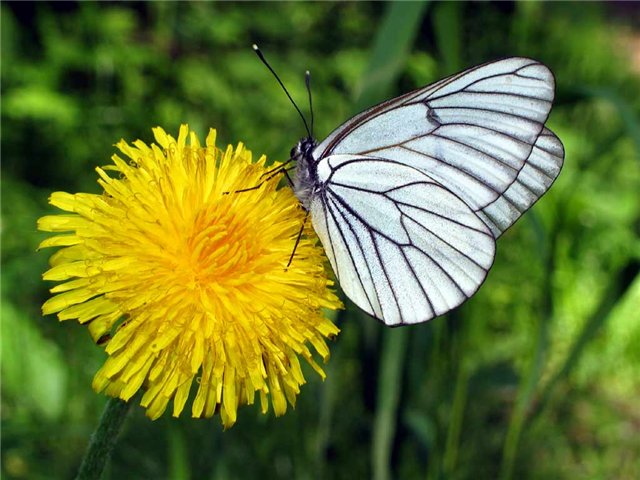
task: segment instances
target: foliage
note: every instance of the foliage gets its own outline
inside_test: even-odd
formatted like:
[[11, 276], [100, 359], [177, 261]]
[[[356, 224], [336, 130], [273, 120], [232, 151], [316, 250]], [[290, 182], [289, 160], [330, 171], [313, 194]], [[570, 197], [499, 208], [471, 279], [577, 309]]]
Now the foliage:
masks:
[[93, 167], [106, 164], [119, 138], [151, 140], [150, 127], [159, 125], [174, 133], [183, 122], [202, 135], [213, 125], [222, 142], [244, 141], [251, 150], [281, 161], [304, 131], [298, 116], [249, 46], [257, 42], [305, 111], [304, 70], [311, 70], [317, 136], [322, 138], [358, 108], [430, 82], [462, 68], [502, 56], [525, 55], [544, 61], [556, 73], [558, 94], [549, 125], [563, 141], [567, 152], [564, 170], [550, 192], [499, 241], [496, 263], [480, 293], [459, 310], [427, 324], [391, 331], [350, 308], [338, 320], [342, 332], [334, 343], [325, 383], [308, 374], [295, 411], [277, 419], [246, 407], [234, 428], [223, 433], [217, 421], [163, 418], [152, 423], [134, 406], [105, 478], [252, 478], [260, 474], [275, 478], [496, 478], [637, 478], [640, 474], [640, 286], [640, 86], [637, 61], [630, 46], [640, 38], [628, 20], [633, 4], [495, 3], [382, 4], [378, 3], [21, 3], [3, 2], [2, 8], [2, 475], [8, 478], [68, 478], [74, 475], [105, 400], [90, 390], [91, 378], [105, 357], [80, 326], [41, 317], [40, 306], [49, 293], [40, 278], [48, 254], [34, 251], [42, 235], [35, 231], [35, 219], [48, 212], [46, 197], [54, 190], [98, 192]]

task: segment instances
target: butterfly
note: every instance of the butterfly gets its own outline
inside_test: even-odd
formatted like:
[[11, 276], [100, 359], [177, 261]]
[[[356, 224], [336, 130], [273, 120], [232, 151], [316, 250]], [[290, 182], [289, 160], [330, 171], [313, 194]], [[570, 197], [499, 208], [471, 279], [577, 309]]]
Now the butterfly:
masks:
[[296, 162], [293, 190], [310, 217], [342, 290], [359, 308], [390, 326], [421, 323], [452, 310], [472, 296], [483, 283], [494, 260], [497, 238], [548, 190], [560, 172], [564, 158], [564, 148], [558, 137], [545, 126], [554, 98], [555, 79], [548, 67], [532, 59], [515, 57], [479, 65], [373, 107], [351, 118], [318, 144], [310, 133], [293, 148], [290, 161]]

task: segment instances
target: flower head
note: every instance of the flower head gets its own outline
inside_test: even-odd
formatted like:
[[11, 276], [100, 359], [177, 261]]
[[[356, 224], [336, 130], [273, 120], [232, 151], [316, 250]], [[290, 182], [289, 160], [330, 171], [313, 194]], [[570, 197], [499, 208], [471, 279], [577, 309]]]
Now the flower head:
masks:
[[265, 179], [265, 156], [254, 163], [242, 144], [222, 151], [215, 147], [216, 131], [211, 129], [204, 146], [182, 125], [177, 141], [160, 128], [154, 129], [156, 144], [118, 142], [117, 146], [127, 160], [114, 154], [112, 165], [97, 169], [103, 195], [54, 192], [49, 202], [70, 214], [42, 217], [37, 224], [40, 230], [57, 233], [41, 243], [40, 247], [63, 247], [51, 257], [51, 267], [43, 279], [62, 282], [51, 290], [55, 295], [42, 306], [44, 314], [57, 313], [59, 320], [75, 319], [88, 327], [94, 341], [105, 346], [108, 359], [94, 377], [93, 388], [128, 401], [140, 388], [144, 390], [141, 402], [150, 418], [158, 418], [173, 399], [173, 416], [180, 415], [193, 388], [192, 416], [209, 417], [218, 411], [225, 427], [235, 423], [238, 405], [253, 403], [257, 391], [265, 413], [271, 400], [276, 416], [286, 412], [287, 402], [293, 405], [304, 379], [299, 360], [302, 356], [323, 378], [325, 374], [313, 358], [311, 347], [326, 361], [329, 354], [325, 339], [338, 333], [338, 328], [323, 315], [323, 309], [341, 308], [326, 275], [324, 257], [309, 226], [297, 247], [292, 264], [286, 269], [304, 214], [289, 188], [276, 189], [276, 180], [250, 190]]

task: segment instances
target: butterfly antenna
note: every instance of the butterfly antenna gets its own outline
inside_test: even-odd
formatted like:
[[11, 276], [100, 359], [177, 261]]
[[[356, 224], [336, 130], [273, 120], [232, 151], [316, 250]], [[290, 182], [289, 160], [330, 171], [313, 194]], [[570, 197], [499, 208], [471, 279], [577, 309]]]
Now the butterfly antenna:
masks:
[[283, 83], [279, 77], [274, 70], [267, 61], [262, 53], [256, 44], [253, 44], [252, 47], [255, 52], [263, 63], [270, 71], [278, 82], [292, 104], [299, 114], [304, 124], [306, 130], [309, 136], [312, 137], [312, 130], [310, 130], [306, 120], [304, 116], [299, 108], [291, 96]]
[[308, 95], [309, 106], [311, 118], [310, 124], [311, 122], [311, 138], [313, 138], [314, 122], [314, 117], [312, 101], [312, 97], [310, 85], [310, 78], [311, 76], [309, 71], [307, 70], [305, 73], [305, 82]]

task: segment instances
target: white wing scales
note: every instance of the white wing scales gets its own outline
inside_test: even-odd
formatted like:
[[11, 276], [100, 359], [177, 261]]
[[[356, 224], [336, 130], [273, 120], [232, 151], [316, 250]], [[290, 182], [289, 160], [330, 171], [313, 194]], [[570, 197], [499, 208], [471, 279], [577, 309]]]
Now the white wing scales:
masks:
[[[319, 166], [320, 181], [324, 186], [324, 191], [313, 199], [311, 205], [312, 220], [343, 290], [359, 307], [390, 325], [424, 322], [457, 306], [478, 290], [493, 262], [495, 247], [494, 239], [487, 227], [464, 202], [419, 170], [383, 159], [337, 155], [322, 160]], [[370, 191], [362, 185], [375, 185]], [[354, 168], [358, 173], [357, 178], [352, 175]]]
[[563, 164], [564, 150], [562, 143], [549, 129], [545, 128], [535, 144], [533, 151], [513, 184], [497, 199], [478, 212], [479, 217], [488, 225], [496, 239], [508, 228], [542, 196], [551, 186], [559, 174]]
[[545, 125], [554, 96], [554, 79], [548, 68], [532, 59], [512, 58], [476, 67], [383, 103], [357, 115], [330, 134], [312, 153], [318, 176], [310, 206], [312, 221], [343, 290], [361, 308], [391, 326], [422, 322], [455, 308], [476, 292], [484, 280], [494, 258], [495, 240], [551, 186], [562, 166], [564, 151], [560, 141]]
[[318, 159], [337, 154], [369, 155], [394, 160], [422, 170], [457, 195], [474, 210], [480, 210], [497, 199], [515, 180], [530, 154], [548, 116], [554, 94], [554, 79], [547, 67], [533, 60], [522, 58], [512, 58], [477, 67], [373, 108], [355, 117], [333, 133], [315, 149], [314, 158]]

